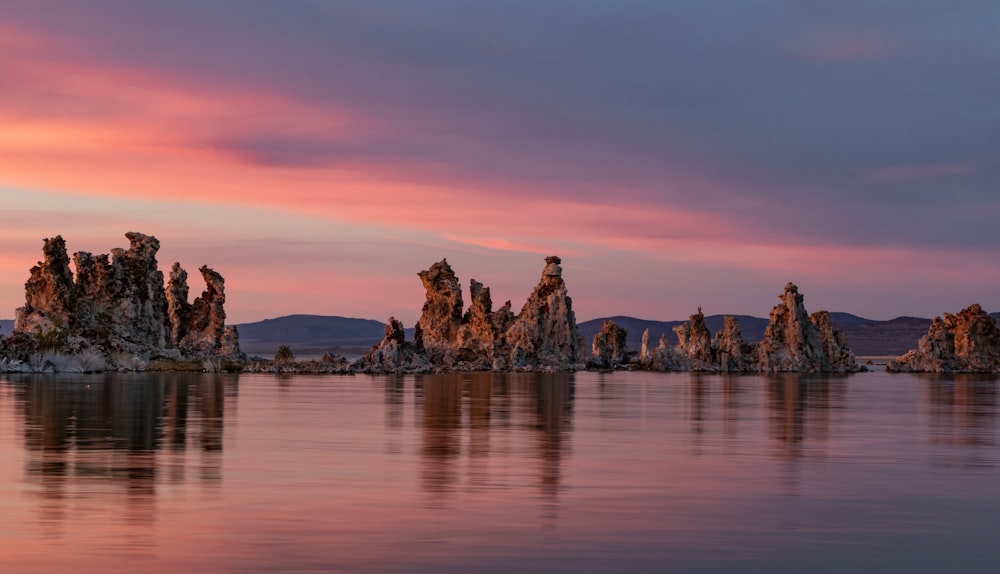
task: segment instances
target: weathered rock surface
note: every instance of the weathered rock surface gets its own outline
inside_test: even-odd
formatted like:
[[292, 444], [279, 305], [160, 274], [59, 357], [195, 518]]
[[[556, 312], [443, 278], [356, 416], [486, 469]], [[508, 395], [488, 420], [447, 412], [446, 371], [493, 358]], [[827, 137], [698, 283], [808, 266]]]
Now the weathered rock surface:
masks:
[[684, 358], [686, 370], [694, 371], [709, 371], [718, 370], [715, 364], [711, 342], [710, 334], [705, 324], [704, 315], [699, 306], [698, 312], [689, 318], [689, 322], [678, 326], [673, 329], [678, 338], [677, 354]]
[[779, 297], [782, 301], [770, 312], [770, 322], [757, 348], [760, 370], [766, 372], [857, 372], [858, 366], [842, 332], [831, 326], [828, 313], [824, 311], [809, 316], [803, 304], [804, 297], [793, 283], [788, 283], [783, 294]]
[[945, 313], [944, 318], [935, 317], [926, 335], [920, 339], [917, 348], [888, 363], [887, 368], [890, 372], [924, 372], [947, 373], [957, 372], [990, 373], [1000, 372], [1000, 338], [995, 319], [991, 317], [976, 303], [954, 315]]
[[507, 333], [507, 343], [510, 347], [510, 367], [517, 368], [548, 367], [558, 369], [570, 369], [579, 362], [582, 343], [579, 336], [571, 300], [562, 276], [561, 259], [555, 256], [545, 258], [546, 265], [539, 283], [522, 308], [515, 321]]
[[416, 326], [412, 346], [402, 338], [402, 327], [393, 324], [393, 318], [387, 326], [386, 338], [372, 349], [358, 364], [357, 368], [366, 372], [414, 372], [472, 370], [507, 370], [544, 368], [565, 370], [574, 368], [579, 360], [580, 343], [571, 301], [562, 278], [559, 257], [548, 257], [540, 282], [517, 316], [512, 313], [509, 301], [494, 312], [489, 288], [474, 279], [470, 282], [471, 306], [463, 313], [463, 299], [458, 278], [446, 260], [435, 263], [428, 269], [418, 274], [427, 292], [421, 316]]
[[43, 261], [32, 268], [25, 286], [25, 305], [17, 309], [14, 332], [23, 336], [13, 351], [28, 356], [42, 352], [54, 353], [52, 368], [60, 371], [59, 360], [72, 369], [141, 368], [153, 358], [239, 357], [238, 336], [234, 328], [225, 326], [223, 278], [206, 266], [201, 269], [208, 288], [192, 306], [187, 303], [187, 273], [176, 263], [172, 269], [168, 289], [164, 288], [163, 274], [158, 269], [156, 257], [160, 245], [157, 238], [129, 231], [130, 248], [115, 248], [109, 256], [80, 252], [73, 254], [76, 278], [70, 269], [65, 242], [61, 236], [43, 240]]
[[755, 346], [743, 340], [736, 317], [726, 315], [723, 327], [711, 339], [701, 309], [690, 317], [690, 321], [673, 329], [678, 339], [677, 347], [671, 347], [664, 335], [655, 349], [649, 349], [648, 332], [644, 333], [639, 362], [640, 368], [659, 371], [680, 370], [739, 373], [792, 371], [799, 372], [856, 372], [859, 368], [842, 332], [832, 327], [828, 312], [821, 311], [809, 316], [803, 306], [803, 298], [794, 284], [789, 283], [780, 298], [783, 302], [772, 310], [763, 342]]
[[627, 331], [619, 327], [611, 320], [605, 320], [601, 330], [594, 338], [592, 345], [592, 357], [587, 363], [588, 368], [611, 369], [629, 365], [629, 353], [627, 345]]
[[734, 316], [724, 316], [724, 327], [717, 332], [712, 342], [713, 354], [713, 367], [722, 372], [752, 372], [757, 370], [758, 360], [756, 347], [744, 341], [737, 320]]
[[416, 345], [405, 340], [405, 330], [403, 324], [391, 316], [385, 327], [385, 335], [383, 340], [372, 348], [362, 359], [360, 365], [365, 371], [373, 374], [411, 372], [425, 372], [430, 369], [431, 363], [424, 353], [418, 352]]
[[463, 323], [463, 304], [461, 288], [458, 279], [446, 259], [433, 264], [429, 269], [417, 273], [426, 289], [426, 296], [421, 316], [415, 328], [414, 343], [417, 350], [425, 353], [433, 360], [440, 361], [443, 354], [452, 349], [457, 341], [458, 332]]
[[644, 351], [640, 351], [639, 365], [641, 369], [656, 371], [682, 371], [688, 369], [688, 357], [677, 348], [668, 342], [666, 334], [661, 335], [657, 346], [652, 349], [648, 349], [648, 328], [643, 335], [643, 345]]

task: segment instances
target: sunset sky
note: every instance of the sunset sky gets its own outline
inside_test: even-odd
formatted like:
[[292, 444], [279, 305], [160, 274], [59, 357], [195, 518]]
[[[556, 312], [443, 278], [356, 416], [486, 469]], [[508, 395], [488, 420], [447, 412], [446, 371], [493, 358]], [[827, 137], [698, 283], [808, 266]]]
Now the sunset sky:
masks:
[[134, 230], [159, 237], [161, 269], [178, 260], [192, 273], [192, 297], [203, 288], [195, 270], [205, 263], [226, 276], [228, 319], [234, 324], [294, 313], [401, 319], [410, 327], [419, 316], [424, 291], [415, 273], [446, 256], [466, 288], [471, 277], [491, 286], [495, 305], [511, 298], [516, 311], [539, 279], [546, 255], [560, 254], [578, 320], [618, 314], [665, 320], [685, 318], [701, 305], [707, 313], [767, 314], [789, 279], [800, 286], [810, 310], [831, 309], [883, 320], [900, 315], [932, 316], [976, 303], [1000, 312], [1000, 3], [979, 1], [865, 0], [438, 1], [228, 0], [0, 0], [0, 318], [13, 318], [30, 268], [40, 258], [42, 238], [62, 234], [71, 252], [128, 247], [123, 233]]

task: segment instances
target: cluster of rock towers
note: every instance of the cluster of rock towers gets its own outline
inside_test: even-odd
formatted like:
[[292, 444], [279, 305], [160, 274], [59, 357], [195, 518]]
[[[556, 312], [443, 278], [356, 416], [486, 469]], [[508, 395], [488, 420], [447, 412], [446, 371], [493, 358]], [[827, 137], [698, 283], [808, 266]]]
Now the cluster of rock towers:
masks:
[[[664, 333], [655, 347], [650, 345], [648, 329], [643, 335], [639, 352], [629, 352], [626, 331], [607, 320], [585, 353], [558, 256], [548, 256], [538, 284], [516, 315], [509, 301], [494, 311], [489, 288], [474, 279], [470, 281], [471, 304], [465, 309], [459, 280], [445, 259], [418, 273], [427, 295], [411, 341], [407, 341], [404, 326], [393, 317], [386, 323], [384, 339], [356, 362], [338, 361], [341, 371], [375, 373], [605, 369], [755, 373], [786, 372], [854, 372], [860, 369], [842, 331], [833, 327], [828, 311], [808, 314], [796, 284], [787, 283], [760, 343], [745, 342], [735, 317], [725, 317], [724, 327], [712, 336], [700, 307], [688, 322], [673, 329], [678, 344], [671, 344]], [[43, 260], [31, 269], [25, 288], [25, 305], [17, 309], [14, 331], [9, 337], [0, 336], [0, 370], [64, 370], [145, 369], [157, 361], [169, 369], [172, 361], [244, 361], [235, 327], [226, 325], [224, 278], [206, 265], [199, 268], [207, 288], [189, 303], [188, 273], [174, 262], [166, 282], [155, 261], [160, 242], [154, 237], [130, 231], [128, 249], [113, 249], [110, 254], [73, 253], [72, 264], [61, 235], [43, 241]], [[889, 371], [932, 372], [1000, 372], [1000, 335], [995, 320], [975, 304], [957, 314], [936, 318], [916, 349], [888, 363]]]
[[0, 353], [8, 369], [22, 364], [26, 370], [44, 369], [45, 365], [30, 365], [32, 357], [48, 353], [54, 366], [70, 370], [101, 370], [109, 368], [143, 368], [153, 359], [182, 360], [226, 357], [237, 359], [242, 357], [235, 327], [225, 325], [225, 293], [223, 276], [206, 266], [199, 268], [207, 288], [192, 302], [188, 302], [187, 272], [177, 263], [173, 265], [167, 285], [155, 259], [160, 246], [157, 238], [130, 231], [126, 236], [130, 243], [129, 249], [115, 248], [108, 254], [94, 255], [85, 251], [73, 254], [74, 277], [63, 237], [59, 236], [43, 240], [43, 260], [32, 268], [25, 286], [26, 304], [16, 310], [15, 327], [10, 337], [0, 340]]

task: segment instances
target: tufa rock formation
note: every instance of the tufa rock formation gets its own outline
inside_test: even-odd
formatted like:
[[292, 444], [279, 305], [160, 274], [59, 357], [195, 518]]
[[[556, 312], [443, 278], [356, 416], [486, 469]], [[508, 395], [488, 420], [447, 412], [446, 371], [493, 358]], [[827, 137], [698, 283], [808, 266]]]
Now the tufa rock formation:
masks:
[[605, 320], [602, 325], [602, 331], [595, 335], [592, 346], [592, 357], [587, 364], [588, 368], [611, 369], [629, 365], [629, 353], [627, 345], [627, 331], [619, 327], [611, 320]]
[[419, 372], [465, 370], [572, 369], [578, 363], [580, 343], [571, 301], [562, 278], [559, 257], [548, 257], [540, 282], [517, 316], [512, 313], [510, 301], [494, 312], [489, 288], [474, 279], [470, 282], [471, 305], [464, 314], [460, 283], [445, 259], [418, 274], [425, 288], [426, 294], [421, 316], [416, 326], [412, 345], [405, 341], [401, 325], [392, 318], [387, 326], [385, 337], [356, 366], [364, 372]]
[[809, 316], [803, 304], [803, 295], [798, 292], [797, 286], [789, 282], [780, 298], [782, 302], [771, 311], [769, 323], [762, 341], [756, 346], [761, 372], [857, 372], [858, 366], [842, 332], [831, 326], [828, 312], [822, 311]]
[[709, 371], [718, 370], [715, 365], [714, 355], [710, 339], [710, 334], [705, 324], [703, 310], [699, 307], [698, 312], [689, 318], [689, 323], [676, 326], [672, 329], [678, 338], [677, 354], [681, 356], [685, 362], [686, 370], [697, 371]]
[[403, 324], [391, 316], [384, 330], [384, 339], [370, 350], [361, 360], [364, 370], [370, 373], [396, 373], [406, 371], [424, 371], [429, 369], [431, 363], [424, 354], [417, 352], [416, 345], [405, 341], [405, 330]]
[[750, 372], [755, 371], [758, 363], [757, 350], [755, 346], [744, 341], [737, 320], [734, 316], [724, 316], [724, 327], [717, 332], [712, 342], [713, 356], [713, 364], [722, 372]]
[[517, 318], [506, 334], [507, 342], [511, 349], [510, 354], [511, 366], [515, 368], [528, 368], [540, 366], [560, 369], [571, 368], [580, 360], [581, 339], [578, 333], [571, 300], [562, 276], [561, 261], [559, 257], [551, 256], [545, 259], [546, 265], [539, 283], [522, 308]]
[[33, 351], [47, 351], [71, 357], [85, 355], [100, 368], [140, 368], [152, 358], [177, 358], [240, 357], [236, 329], [225, 325], [223, 277], [206, 267], [201, 269], [208, 288], [191, 306], [187, 302], [186, 272], [176, 263], [172, 269], [168, 289], [164, 288], [163, 274], [158, 270], [156, 256], [160, 243], [155, 237], [129, 231], [130, 248], [114, 248], [109, 256], [80, 252], [73, 254], [76, 278], [70, 269], [65, 242], [61, 236], [43, 240], [43, 261], [32, 268], [25, 286], [25, 305], [16, 310], [15, 333], [23, 336], [19, 352], [22, 361]]
[[670, 347], [664, 335], [655, 349], [649, 349], [648, 332], [644, 333], [638, 364], [643, 369], [661, 371], [680, 370], [741, 373], [794, 371], [799, 372], [856, 372], [859, 368], [842, 332], [832, 327], [828, 313], [824, 310], [808, 316], [803, 304], [803, 298], [794, 284], [788, 283], [780, 298], [783, 302], [772, 310], [763, 341], [757, 345], [749, 344], [743, 339], [736, 317], [727, 316], [723, 327], [711, 339], [701, 309], [690, 317], [690, 321], [673, 329], [678, 338], [678, 346]]
[[954, 315], [946, 313], [944, 318], [935, 317], [926, 335], [919, 340], [917, 349], [912, 350], [888, 363], [887, 370], [891, 372], [978, 373], [1000, 373], [1000, 338], [995, 319], [991, 317], [976, 303]]

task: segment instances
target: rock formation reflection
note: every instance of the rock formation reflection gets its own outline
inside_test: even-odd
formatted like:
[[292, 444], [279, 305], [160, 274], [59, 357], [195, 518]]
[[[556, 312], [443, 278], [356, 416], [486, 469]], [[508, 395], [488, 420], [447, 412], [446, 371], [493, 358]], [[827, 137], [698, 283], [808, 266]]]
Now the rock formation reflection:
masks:
[[779, 457], [792, 460], [808, 456], [823, 456], [825, 452], [822, 447], [829, 438], [831, 425], [830, 414], [832, 410], [843, 409], [846, 399], [846, 379], [837, 379], [828, 374], [818, 378], [790, 373], [772, 376], [768, 383], [769, 427], [770, 436], [777, 442]]
[[[572, 418], [573, 374], [493, 373], [467, 373], [465, 374], [419, 375], [414, 378], [415, 404], [421, 436], [421, 487], [432, 496], [433, 504], [446, 504], [448, 494], [459, 488], [475, 491], [503, 485], [505, 481], [525, 479], [536, 482], [542, 494], [553, 500], [560, 490], [562, 458], [567, 451]], [[522, 475], [524, 468], [503, 469], [501, 477], [491, 473], [489, 459], [492, 449], [504, 449], [504, 457], [520, 456], [533, 461], [532, 477]], [[520, 447], [528, 450], [523, 454], [515, 453]], [[464, 476], [461, 469], [463, 457], [466, 465]]]
[[[11, 380], [16, 404], [23, 415], [23, 427], [26, 481], [37, 482], [41, 519], [48, 533], [58, 536], [68, 505], [78, 508], [89, 499], [122, 501], [121, 518], [124, 526], [155, 522], [155, 501], [158, 485], [185, 482], [189, 468], [198, 468], [198, 479], [208, 484], [220, 480], [226, 397], [236, 397], [236, 375], [156, 374], [110, 374], [75, 377], [29, 377]], [[198, 451], [197, 457], [188, 456], [188, 450]]]
[[995, 445], [998, 379], [993, 375], [956, 374], [952, 375], [920, 375], [925, 382], [926, 411], [929, 417], [930, 444], [941, 447], [932, 453], [932, 464], [963, 467], [994, 466], [996, 462], [988, 457]]

